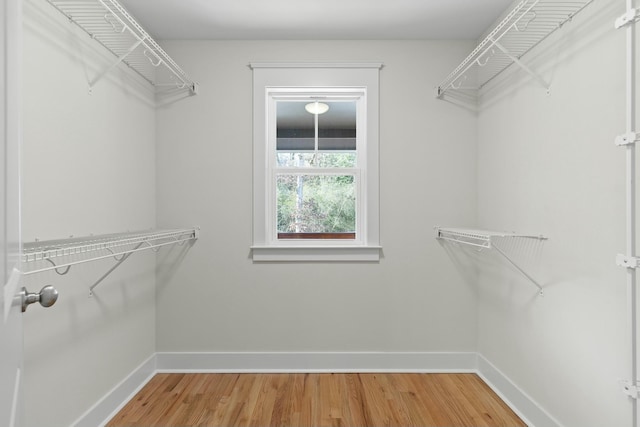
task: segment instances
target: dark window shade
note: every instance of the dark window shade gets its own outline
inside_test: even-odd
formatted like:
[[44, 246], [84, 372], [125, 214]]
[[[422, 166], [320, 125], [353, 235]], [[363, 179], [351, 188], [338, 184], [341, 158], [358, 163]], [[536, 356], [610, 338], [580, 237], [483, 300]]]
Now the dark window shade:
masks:
[[[315, 137], [313, 129], [278, 129], [277, 135], [276, 148], [279, 151], [311, 151], [315, 149]], [[356, 151], [356, 133], [355, 129], [320, 129], [318, 135], [318, 149], [322, 151]]]

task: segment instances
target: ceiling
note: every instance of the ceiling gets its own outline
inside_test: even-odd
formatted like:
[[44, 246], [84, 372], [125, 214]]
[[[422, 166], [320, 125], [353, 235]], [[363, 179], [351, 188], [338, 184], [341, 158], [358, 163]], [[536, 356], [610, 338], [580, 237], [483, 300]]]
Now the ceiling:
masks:
[[351, 39], [364, 40], [387, 39], [477, 39], [514, 0], [120, 0], [124, 7], [129, 10], [149, 33], [156, 39], [280, 40], [344, 40]]

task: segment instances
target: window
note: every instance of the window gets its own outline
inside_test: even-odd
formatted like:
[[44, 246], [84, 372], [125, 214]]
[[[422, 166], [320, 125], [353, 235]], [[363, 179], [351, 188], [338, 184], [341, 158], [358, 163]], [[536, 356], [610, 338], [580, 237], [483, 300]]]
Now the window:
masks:
[[267, 196], [273, 203], [266, 213], [270, 233], [270, 244], [277, 244], [283, 240], [338, 240], [353, 243], [361, 241], [361, 217], [366, 216], [366, 208], [361, 202], [361, 172], [366, 163], [363, 140], [364, 132], [358, 132], [358, 124], [363, 121], [364, 90], [347, 94], [344, 90], [313, 91], [306, 89], [276, 89], [268, 91], [268, 169], [266, 175], [272, 185]]
[[377, 87], [379, 64], [325, 65], [320, 66], [306, 65], [251, 64], [254, 72], [254, 233], [252, 252], [254, 261], [378, 261], [380, 251], [378, 233], [378, 176]]

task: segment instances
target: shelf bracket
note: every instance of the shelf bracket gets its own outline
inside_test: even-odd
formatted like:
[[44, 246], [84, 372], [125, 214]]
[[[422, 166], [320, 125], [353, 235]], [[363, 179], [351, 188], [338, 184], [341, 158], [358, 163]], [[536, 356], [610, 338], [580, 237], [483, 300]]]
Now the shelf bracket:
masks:
[[477, 248], [484, 249], [494, 249], [517, 270], [539, 289], [539, 296], [544, 296], [543, 286], [532, 277], [521, 267], [506, 253], [496, 245], [492, 237], [510, 237], [531, 238], [541, 240], [547, 240], [543, 235], [536, 236], [530, 235], [519, 235], [508, 233], [496, 233], [479, 230], [455, 229], [449, 228], [435, 227], [435, 234], [436, 239], [467, 245]]
[[99, 81], [106, 75], [123, 61], [129, 55], [139, 46], [144, 42], [144, 38], [140, 38], [137, 42], [132, 45], [126, 52], [117, 58], [117, 60], [106, 69], [89, 83], [90, 91], [91, 92], [93, 88], [97, 83]]
[[504, 252], [493, 243], [491, 246], [494, 249], [500, 254], [515, 268], [521, 273], [538, 288], [540, 296], [544, 296], [543, 287], [534, 279], [527, 273], [518, 265]]
[[615, 144], [618, 146], [625, 146], [633, 144], [636, 142], [640, 141], [640, 136], [638, 133], [634, 132], [630, 132], [619, 136], [615, 138]]
[[624, 14], [617, 19], [616, 20], [614, 25], [617, 30], [625, 26], [636, 22], [640, 16], [640, 12], [636, 8], [631, 8]]
[[498, 42], [494, 40], [492, 40], [494, 46], [499, 49], [517, 65], [531, 76], [545, 88], [548, 95], [550, 91], [550, 86], [545, 80], [523, 63], [520, 59], [513, 55], [505, 48]]
[[627, 256], [623, 254], [618, 254], [616, 258], [616, 263], [618, 266], [633, 269], [639, 268], [637, 267], [640, 266], [640, 258], [629, 256]]
[[116, 264], [114, 265], [89, 288], [89, 296], [93, 296], [93, 291], [95, 287], [96, 287], [108, 276], [133, 254], [136, 250], [140, 248], [145, 242], [141, 242], [130, 252], [125, 253], [122, 257], [118, 259]]
[[628, 381], [624, 380], [626, 381], [621, 381], [621, 383], [623, 390], [622, 390], [624, 394], [625, 394], [631, 398], [636, 400], [640, 398], [640, 389], [635, 382], [631, 381]]

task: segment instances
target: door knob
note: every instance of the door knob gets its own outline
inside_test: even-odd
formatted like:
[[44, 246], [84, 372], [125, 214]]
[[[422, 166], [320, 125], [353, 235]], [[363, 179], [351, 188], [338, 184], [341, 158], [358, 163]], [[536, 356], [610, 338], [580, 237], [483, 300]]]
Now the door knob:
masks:
[[43, 287], [39, 293], [30, 293], [23, 287], [21, 291], [22, 305], [22, 312], [25, 312], [28, 306], [33, 303], [38, 302], [44, 307], [49, 307], [53, 305], [57, 300], [58, 296], [58, 292], [52, 285], [48, 285]]

